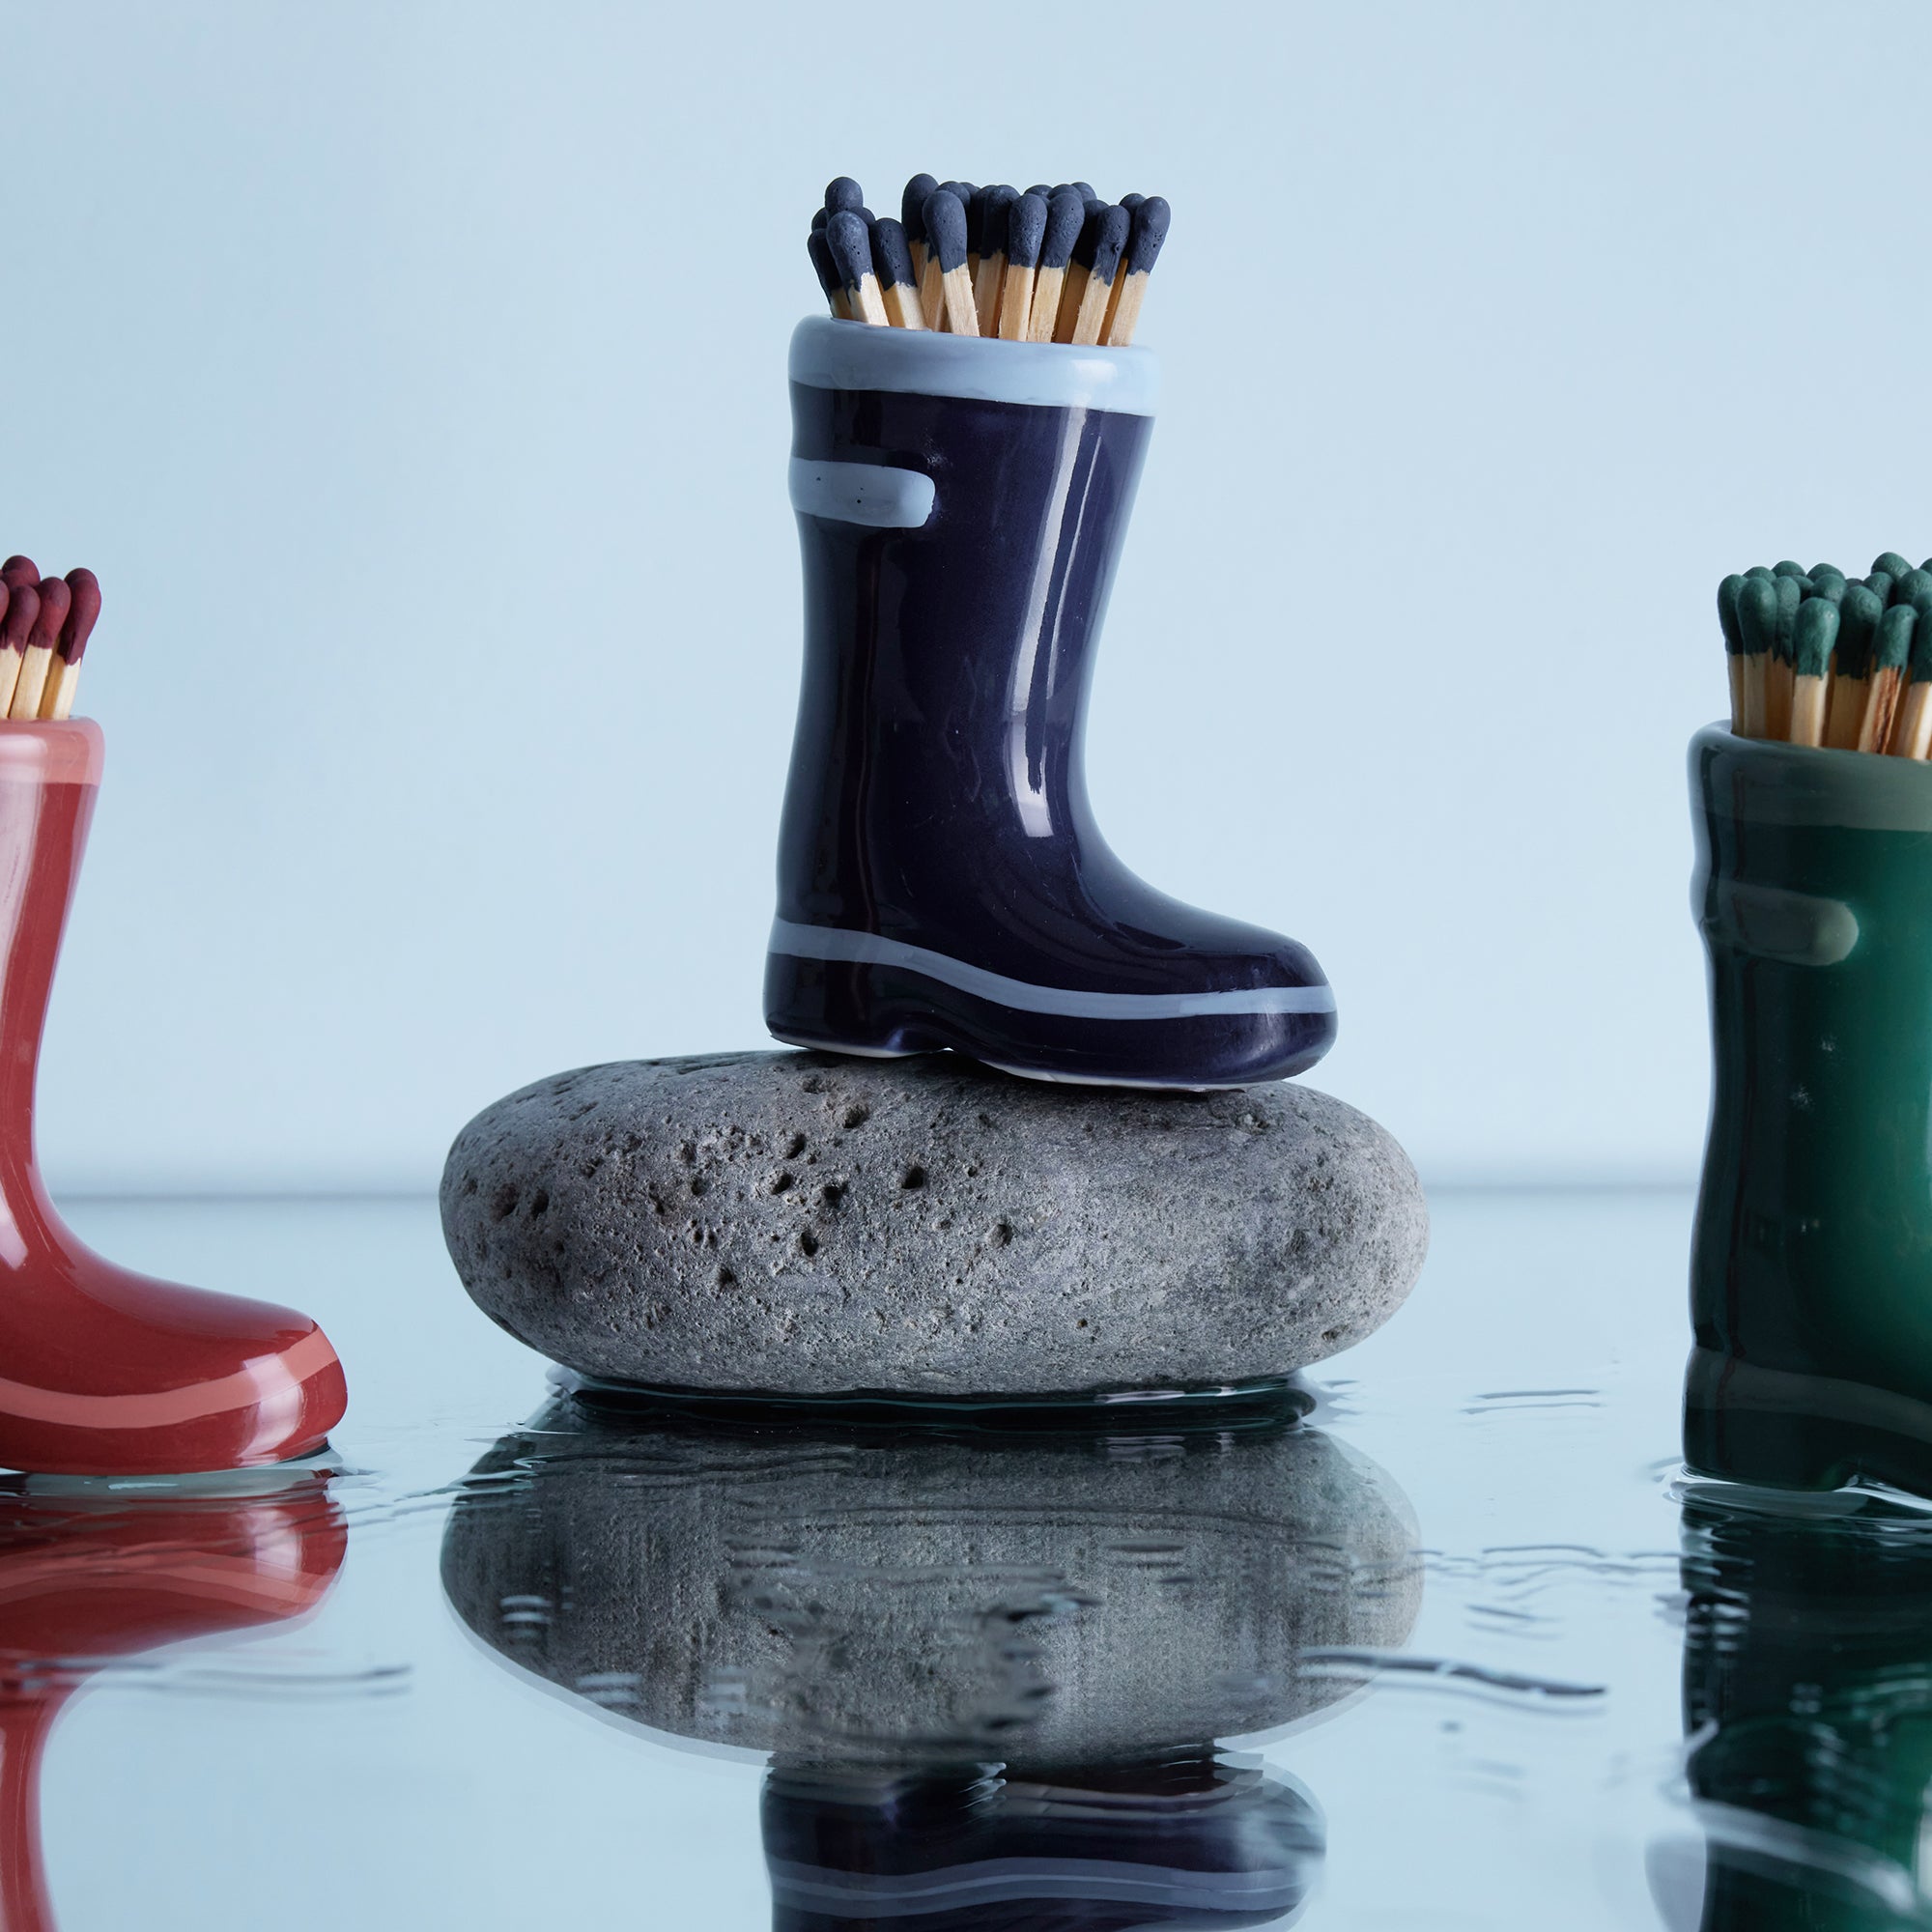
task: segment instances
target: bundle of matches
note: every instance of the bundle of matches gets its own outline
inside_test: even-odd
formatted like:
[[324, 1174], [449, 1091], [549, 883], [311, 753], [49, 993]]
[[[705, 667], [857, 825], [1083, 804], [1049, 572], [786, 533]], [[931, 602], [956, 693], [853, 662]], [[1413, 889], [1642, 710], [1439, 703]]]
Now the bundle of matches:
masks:
[[16, 554], [0, 564], [0, 717], [14, 722], [68, 720], [71, 712], [83, 655], [100, 610], [100, 589], [94, 572], [81, 567], [63, 578], [42, 578], [32, 559]]
[[871, 326], [919, 328], [1017, 341], [1122, 346], [1132, 341], [1151, 274], [1166, 237], [1172, 213], [1164, 198], [1131, 194], [1115, 206], [1100, 200], [1086, 182], [1017, 189], [917, 176], [904, 188], [899, 218], [873, 216], [856, 181], [841, 176], [829, 185], [807, 242], [811, 262], [834, 317]]
[[1734, 732], [1741, 736], [1926, 760], [1932, 756], [1932, 557], [1916, 569], [1895, 553], [1884, 553], [1864, 579], [1850, 579], [1829, 563], [1806, 570], [1790, 560], [1724, 578], [1719, 588], [1719, 614], [1727, 651]]

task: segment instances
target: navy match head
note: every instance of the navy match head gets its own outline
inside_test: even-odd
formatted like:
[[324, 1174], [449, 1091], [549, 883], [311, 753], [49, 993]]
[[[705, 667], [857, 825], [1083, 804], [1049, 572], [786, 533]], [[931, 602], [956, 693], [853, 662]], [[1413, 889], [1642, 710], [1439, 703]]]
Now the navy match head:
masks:
[[1112, 286], [1128, 242], [1132, 214], [1123, 207], [1116, 205], [1106, 209], [1100, 217], [1099, 232], [1091, 268], [1094, 276], [1104, 285]]
[[1084, 205], [1081, 198], [1069, 188], [1056, 193], [1050, 198], [1041, 249], [1040, 264], [1041, 269], [1065, 269], [1069, 264], [1085, 219]]
[[1080, 193], [1085, 201], [1091, 201], [1098, 199], [1096, 191], [1090, 183], [1076, 181], [1068, 185], [1076, 191]]
[[808, 237], [808, 248], [812, 267], [824, 294], [829, 298], [839, 293], [841, 286], [840, 278], [824, 228], [813, 228]]
[[71, 594], [70, 608], [57, 641], [57, 653], [67, 663], [79, 664], [98, 619], [101, 606], [101, 594], [98, 579], [90, 569], [80, 567], [67, 573], [65, 581]]
[[864, 195], [860, 185], [853, 178], [840, 176], [827, 185], [824, 196], [824, 207], [829, 215], [841, 212], [858, 212], [864, 207]]
[[1024, 193], [1037, 195], [1043, 203], [1049, 201], [1054, 190], [1050, 185], [1034, 184]]
[[908, 180], [902, 194], [900, 220], [909, 242], [923, 242], [925, 239], [923, 213], [924, 202], [940, 184], [929, 174], [920, 173]]
[[956, 194], [943, 186], [927, 199], [923, 211], [928, 245], [945, 274], [964, 266], [967, 251], [967, 231], [966, 209]]
[[1031, 189], [1013, 203], [1009, 219], [1008, 257], [1012, 267], [1020, 269], [1036, 268], [1039, 264], [1048, 213], [1048, 204], [1045, 197]]
[[1009, 236], [1011, 212], [1019, 198], [1016, 190], [1008, 185], [1000, 185], [986, 189], [980, 233], [980, 253], [982, 257], [1009, 254]]
[[872, 256], [875, 272], [882, 286], [916, 287], [909, 242], [903, 225], [893, 217], [884, 217], [875, 221], [871, 230]]
[[840, 283], [848, 295], [857, 292], [865, 278], [873, 273], [870, 229], [856, 211], [841, 211], [832, 215], [827, 225], [826, 238]]
[[1148, 198], [1144, 195], [1136, 192], [1122, 196], [1119, 205], [1128, 209], [1130, 213], [1143, 204]]
[[991, 190], [988, 186], [975, 187], [967, 202], [967, 243], [969, 254], [980, 254], [985, 252], [982, 242], [987, 203]]
[[1073, 250], [1074, 265], [1091, 270], [1094, 265], [1100, 238], [1103, 220], [1107, 213], [1107, 205], [1094, 199], [1084, 204], [1082, 224]]
[[1132, 233], [1129, 240], [1126, 266], [1128, 273], [1151, 273], [1166, 239], [1171, 219], [1170, 204], [1161, 196], [1153, 196], [1143, 201], [1133, 213]]

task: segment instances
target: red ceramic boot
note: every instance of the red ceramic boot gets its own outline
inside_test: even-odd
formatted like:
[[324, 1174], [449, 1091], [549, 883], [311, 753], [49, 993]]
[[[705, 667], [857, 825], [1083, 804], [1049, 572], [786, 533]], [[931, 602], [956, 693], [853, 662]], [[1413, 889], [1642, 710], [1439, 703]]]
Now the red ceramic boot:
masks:
[[47, 1737], [65, 1700], [100, 1665], [167, 1644], [294, 1620], [318, 1605], [340, 1568], [346, 1546], [346, 1526], [323, 1481], [309, 1475], [275, 1494], [130, 1497], [125, 1492], [52, 1498], [13, 1494], [0, 1500], [0, 1932], [54, 1932], [40, 1840], [39, 1778]]
[[90, 720], [0, 725], [0, 1464], [30, 1471], [109, 1475], [186, 1472], [260, 1465], [305, 1455], [321, 1447], [347, 1405], [344, 1374], [327, 1336], [306, 1316], [270, 1304], [177, 1286], [125, 1270], [95, 1255], [62, 1225], [38, 1176], [32, 1113], [40, 1041], [66, 915], [77, 877], [102, 763], [102, 733]]

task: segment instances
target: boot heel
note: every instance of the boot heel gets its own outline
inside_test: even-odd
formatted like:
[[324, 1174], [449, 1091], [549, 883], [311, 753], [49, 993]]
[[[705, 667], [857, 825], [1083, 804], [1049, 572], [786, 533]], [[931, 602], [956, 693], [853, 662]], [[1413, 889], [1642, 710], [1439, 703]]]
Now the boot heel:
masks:
[[952, 1043], [879, 997], [870, 967], [843, 962], [823, 962], [775, 952], [768, 954], [764, 1004], [767, 1028], [777, 1039], [800, 1047], [869, 1058], [899, 1058], [939, 1050]]

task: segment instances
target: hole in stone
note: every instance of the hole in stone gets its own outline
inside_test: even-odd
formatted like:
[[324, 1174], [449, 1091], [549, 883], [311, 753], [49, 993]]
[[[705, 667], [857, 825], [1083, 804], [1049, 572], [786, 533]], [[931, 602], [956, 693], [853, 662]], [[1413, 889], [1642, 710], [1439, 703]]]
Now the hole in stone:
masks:
[[1339, 1337], [1340, 1329], [1332, 1328], [1322, 1332], [1321, 1338], [1324, 1343], [1334, 1343]]
[[814, 1257], [819, 1249], [818, 1239], [809, 1228], [800, 1232], [798, 1244], [802, 1254], [808, 1258]]
[[690, 1193], [695, 1198], [701, 1198], [708, 1192], [709, 1182], [700, 1177], [695, 1177], [690, 1183]]
[[864, 1125], [870, 1117], [870, 1109], [864, 1105], [856, 1103], [847, 1107], [842, 1117], [842, 1125], [848, 1129], [854, 1129]]
[[493, 1194], [489, 1209], [492, 1220], [500, 1222], [514, 1212], [520, 1199], [520, 1189], [517, 1184], [505, 1182], [499, 1185]]
[[529, 1212], [531, 1218], [536, 1218], [545, 1214], [550, 1205], [550, 1196], [547, 1187], [539, 1187], [532, 1198]]
[[835, 1182], [827, 1182], [819, 1189], [818, 1202], [820, 1207], [829, 1212], [837, 1212], [841, 1205], [845, 1189], [841, 1184]]
[[717, 1271], [717, 1285], [721, 1288], [728, 1288], [736, 1285], [736, 1275], [729, 1266], [721, 1265]]
[[916, 1162], [906, 1168], [900, 1178], [899, 1186], [905, 1190], [918, 1190], [925, 1185], [927, 1177], [924, 1168]]
[[1003, 1219], [996, 1222], [991, 1231], [989, 1238], [995, 1246], [1004, 1246], [1009, 1244], [1012, 1238], [1012, 1228], [1009, 1222]]
[[466, 1198], [472, 1196], [478, 1191], [479, 1183], [473, 1175], [467, 1179], [461, 1191], [462, 1195]]
[[771, 1183], [771, 1192], [775, 1195], [782, 1194], [794, 1185], [794, 1178], [788, 1171], [781, 1171], [774, 1178]]
[[1082, 1319], [1077, 1321], [1077, 1327], [1083, 1329], [1088, 1328], [1089, 1324], [1087, 1319]]
[[804, 1133], [793, 1131], [786, 1143], [781, 1157], [787, 1159], [795, 1159], [805, 1152], [807, 1145], [807, 1138]]

